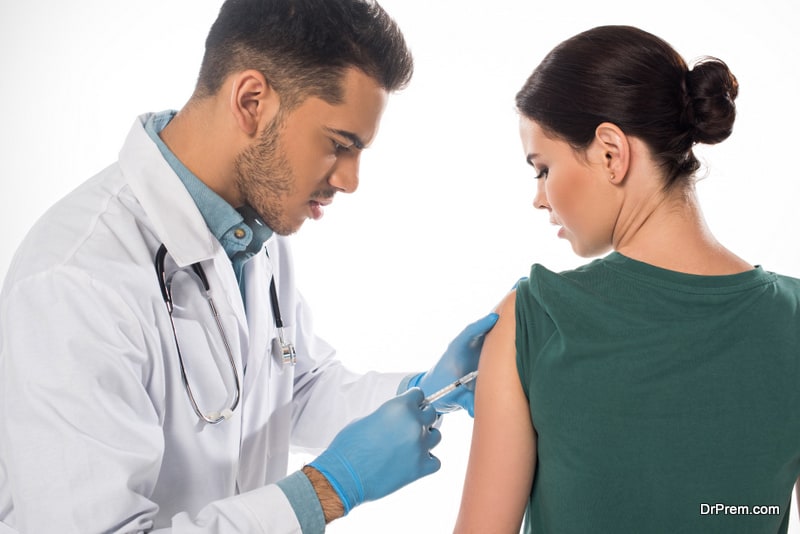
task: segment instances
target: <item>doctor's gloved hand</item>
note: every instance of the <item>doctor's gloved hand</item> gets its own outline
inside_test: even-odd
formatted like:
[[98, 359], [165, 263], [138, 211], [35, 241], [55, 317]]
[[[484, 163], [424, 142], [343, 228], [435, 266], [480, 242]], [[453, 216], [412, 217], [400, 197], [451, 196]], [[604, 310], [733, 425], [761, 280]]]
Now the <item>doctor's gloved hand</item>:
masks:
[[[492, 329], [499, 317], [495, 312], [490, 314], [467, 326], [449, 345], [445, 353], [433, 367], [426, 372], [416, 376], [410, 380], [409, 387], [419, 387], [429, 396], [467, 374], [477, 369], [480, 354], [486, 333]], [[469, 415], [474, 417], [474, 384], [457, 388], [452, 392], [433, 402], [433, 406], [438, 413], [448, 413], [462, 408], [468, 411]]]
[[420, 407], [425, 396], [420, 389], [414, 388], [382, 404], [375, 412], [351, 423], [339, 432], [326, 451], [309, 464], [323, 474], [340, 497], [346, 514], [354, 507], [364, 502], [381, 498], [420, 478], [436, 472], [441, 466], [440, 460], [429, 453], [440, 441], [442, 436], [437, 429], [431, 428], [437, 416], [432, 406]]

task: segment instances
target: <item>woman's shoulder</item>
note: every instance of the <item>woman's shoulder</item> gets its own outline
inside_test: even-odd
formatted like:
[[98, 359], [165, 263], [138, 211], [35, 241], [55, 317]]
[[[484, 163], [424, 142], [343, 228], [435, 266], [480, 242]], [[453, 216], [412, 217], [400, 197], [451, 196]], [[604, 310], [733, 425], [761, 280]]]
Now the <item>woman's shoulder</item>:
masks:
[[531, 266], [528, 277], [520, 279], [516, 287], [524, 294], [537, 293], [545, 287], [572, 286], [576, 284], [580, 285], [589, 281], [605, 270], [605, 263], [609, 262], [609, 257], [597, 259], [585, 264], [572, 268], [559, 270], [548, 267], [540, 263], [535, 263]]

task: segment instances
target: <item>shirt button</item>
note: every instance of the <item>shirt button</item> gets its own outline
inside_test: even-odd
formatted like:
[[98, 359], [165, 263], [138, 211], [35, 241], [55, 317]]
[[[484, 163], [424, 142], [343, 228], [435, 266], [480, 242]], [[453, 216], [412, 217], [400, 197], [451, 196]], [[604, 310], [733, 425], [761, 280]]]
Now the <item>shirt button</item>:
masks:
[[236, 228], [234, 231], [234, 235], [237, 239], [241, 239], [245, 237], [246, 233], [244, 229], [240, 228]]

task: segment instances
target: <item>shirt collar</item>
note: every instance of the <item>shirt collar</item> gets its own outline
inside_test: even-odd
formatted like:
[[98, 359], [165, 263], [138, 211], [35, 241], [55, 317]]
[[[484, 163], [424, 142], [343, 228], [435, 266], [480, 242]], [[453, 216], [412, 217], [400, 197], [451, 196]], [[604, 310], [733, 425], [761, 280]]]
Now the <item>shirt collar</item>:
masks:
[[150, 115], [144, 126], [147, 133], [156, 145], [162, 155], [184, 185], [192, 198], [211, 232], [219, 240], [230, 259], [244, 251], [251, 251], [251, 254], [260, 249], [273, 232], [255, 213], [253, 209], [247, 205], [237, 210], [207, 186], [188, 169], [171, 151], [158, 135], [176, 114], [173, 109]]

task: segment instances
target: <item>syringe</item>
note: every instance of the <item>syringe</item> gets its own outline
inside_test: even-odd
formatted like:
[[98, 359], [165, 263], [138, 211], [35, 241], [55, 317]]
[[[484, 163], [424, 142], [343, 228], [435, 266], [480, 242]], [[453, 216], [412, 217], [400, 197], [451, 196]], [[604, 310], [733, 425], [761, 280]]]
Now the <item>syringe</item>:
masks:
[[422, 409], [427, 406], [446, 395], [457, 388], [474, 380], [478, 376], [478, 371], [476, 370], [467, 374], [425, 398], [421, 404]]

